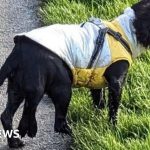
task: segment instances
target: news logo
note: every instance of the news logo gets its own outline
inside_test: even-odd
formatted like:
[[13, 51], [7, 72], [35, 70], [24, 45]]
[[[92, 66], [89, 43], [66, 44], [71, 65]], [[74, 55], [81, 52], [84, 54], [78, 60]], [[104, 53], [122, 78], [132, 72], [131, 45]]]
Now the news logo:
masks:
[[0, 130], [0, 138], [13, 138], [11, 137], [15, 138], [19, 138], [20, 137], [19, 134], [19, 130], [17, 129], [13, 130], [5, 130], [7, 131], [3, 130]]

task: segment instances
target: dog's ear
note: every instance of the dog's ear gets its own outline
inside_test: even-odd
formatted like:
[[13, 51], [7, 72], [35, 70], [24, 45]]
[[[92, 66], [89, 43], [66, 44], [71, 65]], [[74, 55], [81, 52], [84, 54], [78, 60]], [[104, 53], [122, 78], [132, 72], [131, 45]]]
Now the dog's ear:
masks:
[[136, 34], [138, 42], [143, 45], [143, 46], [147, 48], [148, 47], [150, 46], [150, 0], [141, 0], [141, 1], [133, 5], [132, 8], [134, 10], [136, 19], [134, 20], [133, 24], [136, 30]]

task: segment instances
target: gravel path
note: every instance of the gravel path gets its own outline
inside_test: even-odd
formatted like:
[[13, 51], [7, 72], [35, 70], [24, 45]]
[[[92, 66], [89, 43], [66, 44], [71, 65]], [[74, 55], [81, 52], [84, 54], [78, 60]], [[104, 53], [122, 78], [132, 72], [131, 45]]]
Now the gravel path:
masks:
[[[13, 36], [17, 33], [28, 31], [36, 27], [40, 26], [40, 22], [36, 14], [39, 6], [40, 2], [39, 0], [0, 0], [0, 66], [2, 65], [14, 46], [13, 41]], [[50, 100], [45, 96], [40, 104], [38, 108], [37, 114], [38, 128], [38, 132], [36, 138], [31, 139], [27, 137], [23, 139], [25, 140], [25, 147], [21, 149], [23, 150], [63, 150], [69, 149], [69, 146], [71, 142], [70, 138], [66, 136], [62, 137], [61, 135], [54, 133], [53, 127], [54, 123], [54, 108]], [[0, 87], [0, 114], [1, 114], [5, 107], [7, 98], [6, 91], [6, 87], [7, 83], [6, 81], [2, 87]], [[19, 121], [20, 115], [21, 117], [22, 107], [20, 107], [14, 119], [14, 127], [16, 127]], [[0, 150], [5, 150], [9, 149], [7, 145], [6, 144], [6, 139], [2, 138], [0, 138]], [[0, 130], [2, 130], [3, 129], [1, 123], [0, 124]]]

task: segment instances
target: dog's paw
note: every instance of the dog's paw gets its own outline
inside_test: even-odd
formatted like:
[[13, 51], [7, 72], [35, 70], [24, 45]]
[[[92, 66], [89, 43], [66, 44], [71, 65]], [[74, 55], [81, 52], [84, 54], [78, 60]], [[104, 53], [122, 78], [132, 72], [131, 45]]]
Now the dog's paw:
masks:
[[36, 136], [37, 130], [37, 124], [36, 120], [31, 120], [33, 121], [30, 121], [29, 127], [27, 135], [32, 138]]
[[24, 119], [22, 119], [19, 124], [18, 128], [19, 132], [19, 135], [22, 137], [20, 138], [25, 137], [26, 133], [27, 135], [28, 129], [28, 122], [25, 122]]
[[63, 133], [71, 136], [72, 135], [72, 131], [69, 126], [68, 126], [66, 122], [63, 122], [59, 124], [55, 124], [54, 130], [56, 131], [54, 132]]
[[19, 148], [24, 146], [25, 145], [23, 141], [18, 138], [10, 138], [12, 139], [8, 139], [8, 144], [10, 148]]

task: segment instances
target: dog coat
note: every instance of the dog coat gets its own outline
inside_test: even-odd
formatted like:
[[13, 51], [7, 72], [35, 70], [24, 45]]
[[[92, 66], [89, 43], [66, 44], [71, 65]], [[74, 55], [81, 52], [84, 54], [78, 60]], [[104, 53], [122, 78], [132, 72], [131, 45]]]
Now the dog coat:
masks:
[[[72, 25], [64, 24], [57, 24], [44, 27], [36, 29], [26, 33], [20, 34], [16, 36], [21, 36], [23, 35], [33, 40], [53, 52], [66, 62], [72, 71], [73, 75], [73, 85], [79, 87], [77, 86], [82, 86], [86, 87], [99, 89], [107, 85], [107, 82], [104, 76], [105, 70], [113, 63], [120, 60], [124, 60], [128, 61], [129, 65], [132, 63], [132, 58], [137, 57], [140, 51], [137, 42], [134, 29], [132, 23], [135, 18], [134, 12], [131, 8], [127, 8], [122, 15], [110, 22], [104, 21], [97, 19], [93, 19], [87, 22], [82, 26], [82, 24], [70, 24]], [[99, 29], [104, 25], [112, 29], [117, 32], [121, 33], [123, 38], [127, 40], [130, 47], [134, 56], [131, 56], [129, 52], [124, 48], [122, 44], [111, 36], [106, 34], [103, 46], [96, 59], [91, 69], [86, 69], [94, 50], [95, 44], [98, 34]]]

